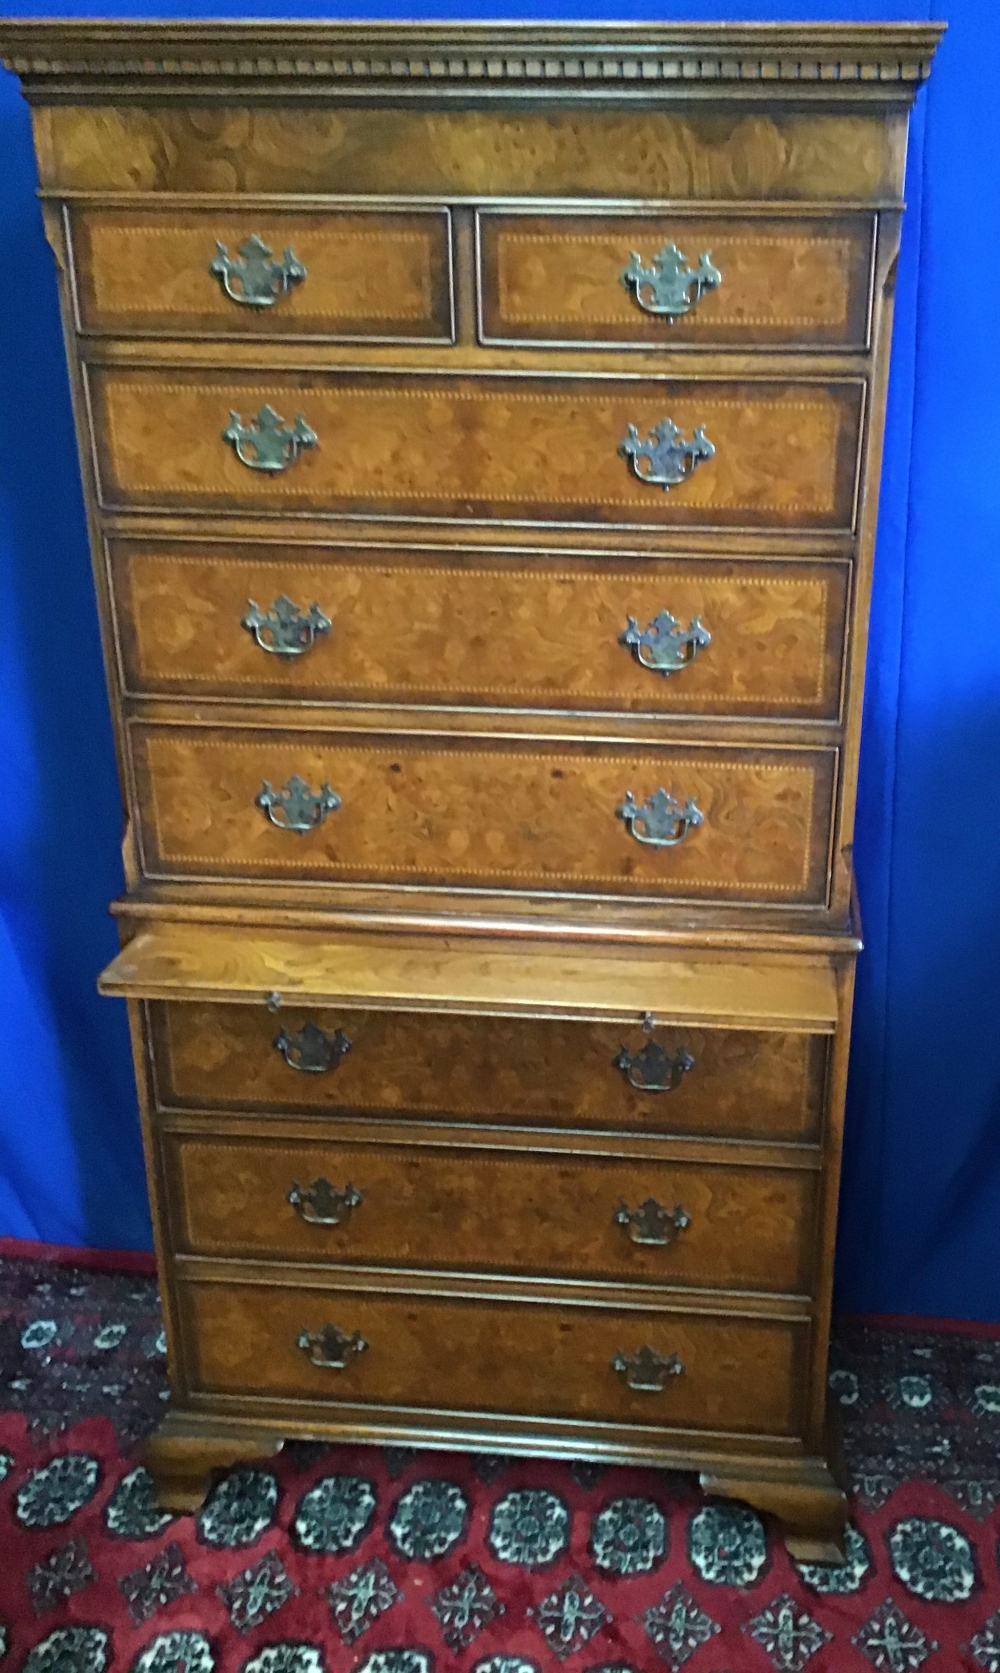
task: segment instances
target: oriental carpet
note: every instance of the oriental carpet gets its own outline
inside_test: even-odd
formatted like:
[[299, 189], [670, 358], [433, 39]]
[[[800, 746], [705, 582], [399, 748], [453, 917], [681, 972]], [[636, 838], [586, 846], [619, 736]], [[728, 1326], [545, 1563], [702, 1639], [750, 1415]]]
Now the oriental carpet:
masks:
[[830, 1384], [842, 1410], [846, 1456], [854, 1494], [848, 1564], [840, 1569], [794, 1564], [766, 1520], [744, 1507], [705, 1500], [691, 1478], [654, 1471], [294, 1442], [272, 1460], [223, 1475], [198, 1518], [162, 1515], [135, 1449], [165, 1409], [164, 1345], [153, 1278], [0, 1257], [0, 1673], [274, 1673], [753, 1673], [1000, 1673], [1000, 1340], [986, 1333], [843, 1320], [836, 1336]]

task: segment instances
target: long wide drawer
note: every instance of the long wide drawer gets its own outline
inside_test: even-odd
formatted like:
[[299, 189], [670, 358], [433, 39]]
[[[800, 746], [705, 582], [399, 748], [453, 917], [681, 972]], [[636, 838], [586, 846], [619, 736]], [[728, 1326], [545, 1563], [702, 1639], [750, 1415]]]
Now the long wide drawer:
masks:
[[[609, 1024], [440, 1015], [401, 1011], [304, 1009], [284, 1003], [276, 1017], [253, 1005], [169, 1001], [148, 1005], [155, 1092], [159, 1108], [228, 1111], [245, 1109], [292, 1114], [439, 1117], [473, 1123], [815, 1143], [820, 1133], [828, 1042], [825, 1035], [694, 1028], [656, 1030], [653, 1038]], [[314, 1050], [299, 1066], [311, 1038]]]
[[[599, 1420], [660, 1427], [679, 1425], [695, 1430], [790, 1435], [799, 1427], [808, 1326], [801, 1322], [578, 1306], [373, 1293], [359, 1288], [315, 1288], [209, 1281], [177, 1285], [185, 1359], [191, 1392], [320, 1404], [334, 1416], [339, 1404]], [[365, 1342], [360, 1352], [338, 1345], [344, 1337]], [[663, 1387], [635, 1388], [644, 1378]], [[645, 1348], [657, 1361], [636, 1360]], [[340, 1357], [344, 1365], [315, 1363]]]
[[657, 346], [833, 347], [862, 349], [867, 346], [874, 226], [871, 213], [819, 217], [680, 213], [529, 214], [506, 211], [481, 211], [478, 218], [480, 332], [483, 342]]
[[340, 339], [451, 341], [453, 329], [449, 215], [446, 210], [317, 211], [219, 207], [210, 210], [129, 208], [72, 208], [70, 222], [78, 327], [85, 332], [120, 335], [215, 336], [301, 336]]
[[474, 1146], [437, 1146], [254, 1138], [250, 1127], [229, 1137], [161, 1133], [175, 1250], [210, 1256], [253, 1256], [427, 1270], [473, 1271], [634, 1281], [805, 1294], [811, 1289], [817, 1189], [816, 1172], [558, 1154], [540, 1155]]
[[476, 553], [422, 555], [418, 553], [243, 544], [219, 549], [192, 542], [113, 540], [109, 552], [124, 689], [132, 693], [277, 699], [462, 703], [509, 707], [591, 708], [801, 719], [836, 719], [839, 712], [849, 572], [844, 562], [819, 563], [625, 558], [609, 561], [572, 553], [558, 560]]
[[835, 750], [690, 750], [667, 746], [447, 740], [442, 738], [194, 728], [136, 722], [130, 730], [145, 875], [403, 883], [536, 890], [556, 887], [583, 893], [821, 904], [826, 896], [836, 757]]
[[[263, 104], [232, 93], [207, 117], [183, 97], [95, 107], [67, 102], [39, 105], [39, 162], [43, 186], [68, 192], [149, 193], [239, 193], [377, 196], [388, 193], [437, 198], [594, 199], [688, 200], [691, 206], [756, 203], [765, 214], [769, 199], [827, 213], [836, 204], [898, 202], [902, 186], [901, 113], [861, 102], [816, 110], [816, 55], [798, 85], [812, 84], [799, 104], [777, 99], [722, 116], [735, 82], [673, 80], [692, 99], [676, 104], [655, 104], [671, 77], [656, 75], [659, 94], [623, 69], [639, 69], [642, 59], [614, 51], [593, 81], [564, 83], [566, 102], [535, 98], [555, 84], [542, 47], [518, 42], [513, 55], [532, 54], [529, 80], [494, 78], [486, 49], [477, 58], [484, 98], [465, 104], [466, 86], [433, 70], [435, 95], [424, 106], [411, 97], [418, 80], [408, 69], [395, 83], [395, 96], [354, 100], [363, 83], [373, 90], [376, 78], [358, 74], [349, 94], [322, 108], [312, 94]], [[748, 51], [758, 95], [781, 65], [756, 44]], [[877, 87], [879, 59], [862, 68], [852, 55], [850, 76]], [[924, 44], [903, 54], [903, 76], [919, 75]], [[614, 99], [630, 84], [626, 103], [602, 105], [602, 93]], [[819, 73], [836, 73], [836, 48]], [[492, 93], [512, 95], [517, 87], [517, 109]], [[578, 41], [570, 52], [592, 50]], [[710, 85], [718, 97], [702, 101]]]
[[95, 424], [100, 498], [108, 506], [409, 516], [464, 520], [851, 529], [865, 387], [861, 380], [785, 382], [576, 377], [363, 374], [91, 367], [88, 376]]

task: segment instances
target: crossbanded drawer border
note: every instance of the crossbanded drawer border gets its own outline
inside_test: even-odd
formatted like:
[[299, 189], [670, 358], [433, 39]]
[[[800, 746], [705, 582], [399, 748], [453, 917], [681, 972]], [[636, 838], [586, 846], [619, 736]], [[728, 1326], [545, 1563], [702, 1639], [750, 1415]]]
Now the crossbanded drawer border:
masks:
[[[387, 694], [400, 693], [401, 706], [445, 712], [490, 708], [572, 715], [613, 714], [626, 724], [643, 716], [668, 725], [675, 710], [678, 718], [766, 726], [798, 721], [817, 728], [837, 726], [842, 716], [851, 631], [851, 559], [836, 555], [738, 555], [727, 551], [714, 558], [696, 551], [617, 552], [610, 548], [502, 548], [458, 543], [450, 546], [412, 542], [320, 542], [315, 540], [208, 536], [200, 532], [149, 535], [117, 531], [104, 533], [102, 548], [114, 634], [115, 665], [122, 699], [139, 701], [160, 698], [183, 704], [210, 699], [226, 705], [250, 702], [276, 706], [299, 701], [336, 710], [370, 703], [382, 708]], [[670, 681], [669, 704], [658, 708], [640, 703], [634, 690], [606, 691], [577, 686], [570, 693], [507, 685], [477, 686], [465, 681], [451, 688], [403, 678], [361, 681], [344, 679], [338, 696], [334, 677], [317, 672], [318, 664], [305, 658], [294, 672], [301, 689], [292, 694], [272, 689], [284, 682], [263, 678], [272, 671], [266, 663], [259, 674], [186, 672], [175, 680], [143, 671], [143, 645], [131, 574], [136, 563], [178, 568], [210, 565], [214, 571], [277, 567], [289, 570], [293, 586], [300, 571], [397, 577], [409, 572], [444, 579], [460, 576], [529, 583], [539, 589], [552, 582], [581, 587], [608, 582], [669, 583], [651, 570], [674, 567], [683, 586], [770, 590], [813, 589], [817, 592], [815, 685], [810, 695], [770, 695], [745, 702], [710, 691], [689, 692], [683, 682]], [[820, 709], [826, 699], [829, 713], [773, 715], [770, 710]], [[826, 665], [832, 634], [838, 635], [839, 654]], [[185, 685], [215, 688], [201, 693], [185, 691]], [[528, 558], [535, 559], [534, 567], [516, 568]], [[770, 573], [775, 565], [796, 574]], [[714, 705], [702, 714], [699, 704]]]
[[[746, 896], [798, 896], [792, 906], [822, 910], [828, 894], [837, 811], [840, 752], [838, 747], [771, 744], [766, 750], [789, 757], [789, 764], [756, 760], [725, 761], [726, 772], [784, 773], [810, 778], [813, 786], [803, 837], [802, 882], [745, 884]], [[573, 883], [613, 883], [620, 880], [613, 874], [565, 873], [518, 871], [494, 875], [449, 863], [439, 869], [448, 875], [443, 882], [427, 883], [420, 868], [381, 865], [365, 881], [378, 888], [415, 887], [446, 894], [450, 888], [477, 893], [559, 893], [559, 882], [583, 899], [588, 891], [572, 888]], [[158, 844], [161, 825], [155, 778], [146, 753], [147, 738], [178, 733], [193, 734], [198, 740], [187, 739], [191, 748], [258, 751], [270, 741], [266, 727], [258, 741], [238, 737], [246, 728], [228, 720], [212, 725], [152, 720], [133, 715], [126, 724], [129, 769], [133, 787], [133, 806], [139, 810], [143, 804], [136, 787], [140, 770], [147, 785], [153, 820], [150, 832]], [[536, 762], [565, 761], [567, 751], [585, 756], [588, 738], [562, 739], [563, 751], [530, 748], [542, 740], [525, 736], [523, 748], [475, 749], [475, 735], [452, 735], [424, 731], [398, 732], [390, 743], [381, 741], [386, 734], [373, 730], [369, 742], [335, 743], [337, 753], [373, 757], [392, 756], [409, 746], [414, 754], [455, 755], [463, 760], [490, 761], [505, 757]], [[290, 856], [268, 873], [259, 862], [227, 858], [228, 871], [210, 855], [162, 856], [163, 867], [219, 867], [206, 877], [242, 876], [253, 882], [281, 884], [287, 872], [315, 870], [316, 861], [295, 858], [291, 848]], [[821, 900], [802, 900], [809, 888], [813, 830], [819, 785], [817, 772], [805, 764], [793, 765], [795, 755], [811, 756], [829, 765], [829, 804], [825, 816], [829, 829], [823, 857]], [[671, 899], [704, 901], [703, 891], [727, 887], [723, 880], [692, 884], [689, 892], [673, 895], [665, 888], [648, 894], [623, 889], [592, 898], [659, 904]], [[145, 839], [146, 821], [139, 817], [134, 826], [143, 873], [150, 881], [173, 881], [191, 876], [190, 871], [152, 868]], [[361, 860], [330, 865], [331, 876], [304, 878], [298, 884], [315, 889], [335, 889], [350, 884], [351, 878], [338, 878], [333, 872], [363, 874], [373, 870]], [[620, 743], [623, 781], [627, 771], [644, 764], [659, 769], [665, 764], [661, 755], [627, 754]], [[324, 739], [325, 731], [306, 733], [285, 726], [274, 729], [274, 737]], [[708, 747], [695, 741], [664, 744], [663, 751], [691, 754]], [[760, 899], [718, 896], [750, 909], [765, 904]], [[720, 746], [720, 752], [732, 756], [739, 746]], [[449, 882], [447, 878], [464, 879], [481, 878], [481, 883]], [[533, 881], [549, 886], [538, 890], [522, 887]], [[604, 748], [615, 748], [616, 740], [600, 740]], [[357, 738], [359, 730], [353, 727], [345, 736]], [[260, 877], [247, 876], [259, 865]], [[248, 818], [254, 806], [247, 802]]]

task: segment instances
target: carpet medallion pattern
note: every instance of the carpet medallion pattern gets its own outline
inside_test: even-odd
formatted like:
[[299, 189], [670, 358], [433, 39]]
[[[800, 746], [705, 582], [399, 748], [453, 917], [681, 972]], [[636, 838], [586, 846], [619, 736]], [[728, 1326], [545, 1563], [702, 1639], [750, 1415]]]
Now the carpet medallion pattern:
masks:
[[845, 1324], [838, 1334], [830, 1383], [841, 1406], [855, 1510], [844, 1567], [793, 1563], [765, 1519], [743, 1505], [706, 1501], [691, 1478], [654, 1471], [293, 1441], [268, 1463], [238, 1466], [220, 1479], [197, 1518], [162, 1513], [134, 1449], [165, 1409], [164, 1347], [153, 1280], [0, 1259], [0, 1673], [268, 1673], [709, 1673], [1000, 1673], [1000, 1341], [980, 1336]]

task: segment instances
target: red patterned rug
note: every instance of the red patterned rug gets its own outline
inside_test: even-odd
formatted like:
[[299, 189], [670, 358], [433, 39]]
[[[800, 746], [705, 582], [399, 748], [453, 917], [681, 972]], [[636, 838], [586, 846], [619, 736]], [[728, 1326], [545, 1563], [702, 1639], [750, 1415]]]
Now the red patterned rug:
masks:
[[855, 1500], [849, 1563], [839, 1569], [795, 1565], [766, 1522], [744, 1507], [706, 1501], [689, 1478], [656, 1472], [383, 1449], [291, 1444], [271, 1464], [235, 1469], [221, 1480], [198, 1518], [159, 1514], [134, 1448], [162, 1414], [166, 1393], [156, 1287], [150, 1278], [0, 1258], [0, 1660], [18, 1673], [554, 1673], [872, 1673], [999, 1673], [1000, 1341], [976, 1334], [847, 1324], [839, 1331], [831, 1380], [841, 1405]]

